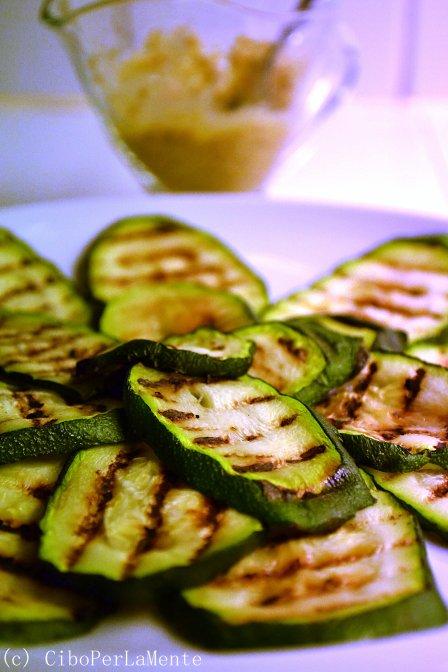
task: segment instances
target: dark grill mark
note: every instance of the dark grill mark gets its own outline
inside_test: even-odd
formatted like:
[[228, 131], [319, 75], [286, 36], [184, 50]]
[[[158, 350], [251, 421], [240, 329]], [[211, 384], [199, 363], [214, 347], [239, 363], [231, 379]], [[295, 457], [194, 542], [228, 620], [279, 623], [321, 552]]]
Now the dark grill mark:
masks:
[[432, 488], [429, 497], [430, 500], [445, 498], [448, 494], [448, 476], [445, 476], [442, 481]]
[[246, 472], [255, 473], [260, 472], [271, 471], [275, 469], [277, 465], [273, 460], [267, 460], [244, 465], [232, 465], [233, 470], [238, 473], [248, 473]]
[[156, 238], [163, 234], [176, 232], [180, 232], [182, 231], [181, 227], [173, 222], [164, 222], [147, 229], [139, 229], [128, 231], [118, 231], [111, 234], [109, 238], [109, 244], [113, 243], [117, 247], [123, 243], [130, 242], [137, 240], [143, 242], [150, 241], [153, 245], [155, 237]]
[[176, 422], [181, 422], [181, 421], [200, 417], [191, 412], [184, 412], [174, 409], [169, 409], [160, 413], [160, 415], [166, 418], [171, 421]]
[[296, 414], [291, 415], [291, 416], [283, 418], [279, 421], [278, 426], [282, 428], [290, 425], [296, 420], [298, 416], [297, 414]]
[[369, 365], [365, 375], [361, 378], [355, 386], [353, 390], [357, 393], [362, 393], [366, 392], [371, 383], [372, 380], [378, 369], [377, 363], [372, 361]]
[[225, 445], [230, 443], [229, 437], [217, 437], [205, 436], [203, 437], [198, 437], [194, 439], [194, 443], [198, 445], [211, 446], [216, 446]]
[[300, 457], [300, 461], [308, 461], [321, 454], [325, 452], [327, 446], [323, 445], [317, 445], [319, 446], [314, 446], [309, 449], [303, 453]]
[[88, 544], [98, 533], [101, 528], [106, 507], [109, 502], [112, 498], [116, 475], [117, 471], [126, 467], [131, 458], [130, 454], [120, 453], [116, 458], [109, 466], [105, 474], [97, 474], [96, 492], [92, 493], [92, 498], [88, 503], [90, 509], [87, 514], [81, 521], [74, 534], [78, 537], [78, 543], [71, 549], [67, 558], [67, 567], [72, 568], [79, 560]]
[[425, 368], [419, 368], [412, 377], [407, 378], [404, 384], [405, 392], [404, 406], [405, 410], [409, 410], [420, 391], [422, 382], [426, 374]]
[[261, 403], [270, 401], [274, 399], [275, 399], [275, 395], [267, 395], [265, 396], [261, 396], [248, 399], [244, 402], [248, 405], [258, 404]]
[[301, 361], [301, 362], [305, 362], [307, 358], [308, 354], [307, 350], [305, 348], [299, 347], [295, 345], [293, 340], [285, 338], [279, 338], [278, 341], [279, 345], [283, 346], [286, 350], [289, 353], [295, 358]]
[[149, 507], [145, 514], [147, 522], [142, 531], [142, 536], [138, 541], [134, 549], [128, 557], [121, 578], [124, 579], [130, 576], [138, 564], [140, 556], [147, 552], [155, 546], [157, 534], [163, 523], [163, 515], [162, 511], [164, 502], [167, 495], [173, 485], [161, 474], [153, 504]]
[[48, 484], [43, 484], [27, 489], [27, 493], [36, 499], [43, 501], [47, 501], [53, 491], [53, 486]]
[[37, 398], [30, 392], [12, 391], [12, 396], [15, 402], [19, 415], [24, 419], [32, 421], [33, 426], [38, 427], [48, 424], [50, 419], [45, 411], [44, 403]]
[[404, 317], [412, 318], [417, 317], [429, 317], [435, 319], [439, 319], [441, 315], [428, 310], [412, 308], [409, 308], [385, 301], [381, 301], [375, 297], [369, 296], [363, 297], [353, 298], [354, 305], [358, 308], [367, 308], [372, 307], [401, 315]]

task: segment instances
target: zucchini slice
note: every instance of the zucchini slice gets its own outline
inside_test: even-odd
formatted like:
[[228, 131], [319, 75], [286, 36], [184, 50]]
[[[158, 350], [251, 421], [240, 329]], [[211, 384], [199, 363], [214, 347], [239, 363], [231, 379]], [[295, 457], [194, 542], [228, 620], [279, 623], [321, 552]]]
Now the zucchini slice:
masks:
[[410, 238], [392, 241], [380, 246], [357, 260], [347, 262], [338, 268], [329, 276], [320, 280], [310, 288], [296, 293], [267, 309], [264, 319], [283, 320], [311, 313], [324, 313], [351, 316], [406, 333], [411, 341], [436, 334], [448, 321], [448, 248], [440, 239], [414, 239]]
[[416, 357], [426, 362], [436, 364], [443, 367], [448, 368], [448, 327], [434, 337], [417, 341], [412, 344], [407, 348], [406, 353], [411, 356]]
[[405, 473], [389, 473], [371, 469], [367, 469], [378, 487], [391, 493], [399, 500], [412, 509], [418, 516], [424, 528], [432, 530], [448, 541], [448, 471], [436, 465], [428, 464], [419, 470]]
[[0, 383], [0, 464], [10, 463], [33, 457], [61, 455], [97, 445], [122, 442], [125, 437], [124, 418], [119, 402], [108, 400], [101, 400], [90, 403], [68, 405], [56, 392], [45, 390], [26, 390], [18, 389], [4, 383]]
[[251, 343], [233, 334], [226, 334], [210, 329], [205, 328], [183, 336], [172, 337], [161, 343], [155, 341], [140, 339], [131, 340], [97, 356], [78, 362], [76, 370], [79, 379], [89, 380], [124, 380], [128, 370], [134, 364], [140, 362], [163, 371], [174, 371], [194, 376], [238, 377], [246, 372], [251, 364], [254, 348]]
[[84, 389], [74, 378], [76, 365], [79, 360], [96, 355], [115, 344], [114, 340], [104, 335], [95, 332], [84, 326], [61, 322], [45, 315], [2, 312], [0, 316], [0, 376], [14, 383], [53, 388], [64, 394], [76, 399], [94, 392], [95, 386]]
[[256, 313], [267, 304], [266, 288], [262, 280], [222, 243], [210, 234], [186, 225], [165, 216], [152, 215], [131, 217], [120, 220], [102, 232], [91, 248], [88, 258], [88, 274], [91, 293], [96, 299], [107, 302], [120, 296], [122, 292], [135, 286], [153, 283], [188, 281], [214, 289], [227, 291], [240, 296]]
[[278, 541], [253, 551], [224, 573], [205, 585], [183, 591], [184, 630], [210, 648], [261, 647], [320, 643], [377, 637], [438, 626], [446, 622], [446, 611], [434, 585], [417, 524], [412, 515], [405, 510], [388, 493], [372, 490], [376, 502], [373, 506], [358, 512], [352, 520], [330, 534]]
[[317, 408], [340, 432], [345, 446], [358, 463], [385, 471], [413, 471], [431, 462], [448, 469], [448, 448], [446, 422], [446, 407], [448, 403], [448, 370], [404, 355], [387, 353], [371, 353], [368, 361], [359, 374], [331, 394]]
[[0, 566], [6, 564], [26, 567], [35, 563], [38, 558], [39, 543], [37, 538], [30, 538], [26, 530], [8, 530], [0, 527]]
[[41, 525], [43, 532], [41, 547], [41, 557], [55, 565], [60, 571], [99, 575], [117, 581], [128, 579], [151, 579], [155, 587], [167, 581], [180, 585], [191, 585], [204, 580], [204, 576], [212, 576], [228, 566], [258, 542], [262, 529], [259, 522], [234, 510], [221, 507], [192, 489], [176, 483], [170, 479], [149, 447], [141, 444], [97, 447], [77, 453], [67, 470], [59, 487], [51, 499]]
[[253, 316], [247, 305], [238, 297], [229, 293], [203, 287], [189, 283], [165, 283], [132, 288], [107, 304], [100, 320], [100, 327], [103, 332], [122, 341], [137, 339], [151, 339], [159, 342], [172, 335], [182, 335], [193, 331], [201, 327], [211, 327], [219, 331], [228, 332], [253, 322]]
[[337, 316], [333, 317], [325, 317], [321, 318], [321, 322], [326, 323], [328, 327], [354, 337], [358, 337], [362, 339], [365, 347], [369, 350], [388, 352], [403, 352], [407, 345], [407, 336], [405, 332], [382, 327], [376, 324], [355, 318], [346, 316]]
[[235, 332], [239, 337], [246, 339], [254, 344], [255, 351], [252, 363], [248, 371], [249, 376], [261, 379], [273, 386], [280, 392], [296, 397], [300, 391], [305, 388], [325, 369], [326, 361], [324, 354], [316, 341], [284, 324], [272, 322], [255, 325], [243, 328]]
[[300, 391], [299, 398], [305, 403], [312, 405], [323, 399], [327, 393], [343, 384], [357, 372], [363, 365], [367, 357], [367, 353], [362, 340], [348, 331], [344, 324], [339, 328], [334, 325], [335, 321], [330, 319], [310, 317], [302, 317], [291, 320], [287, 323], [290, 327], [315, 340], [325, 358], [325, 365], [312, 382]]
[[50, 496], [55, 486], [65, 461], [65, 457], [48, 457], [23, 460], [17, 463], [0, 465], [0, 528], [14, 530], [19, 529], [24, 526], [31, 526], [38, 523], [44, 513], [46, 502]]
[[99, 607], [88, 599], [71, 591], [50, 585], [24, 573], [0, 567], [0, 641], [9, 644], [30, 644], [73, 637], [89, 630], [94, 626], [100, 615]]
[[0, 308], [14, 311], [40, 313], [48, 314], [60, 320], [68, 320], [76, 323], [85, 324], [89, 322], [91, 317], [91, 310], [87, 303], [77, 294], [73, 285], [53, 264], [41, 258], [27, 245], [6, 229], [0, 228]]
[[138, 364], [130, 372], [127, 394], [127, 406], [134, 430], [141, 438], [151, 443], [160, 458], [193, 487], [243, 512], [253, 515], [270, 524], [305, 530], [321, 531], [335, 527], [349, 518], [360, 508], [371, 504], [371, 497], [359, 473], [332, 430], [327, 428], [299, 401], [280, 394], [271, 386], [260, 380], [246, 376], [233, 380], [215, 380], [185, 377], [179, 374], [165, 374]]

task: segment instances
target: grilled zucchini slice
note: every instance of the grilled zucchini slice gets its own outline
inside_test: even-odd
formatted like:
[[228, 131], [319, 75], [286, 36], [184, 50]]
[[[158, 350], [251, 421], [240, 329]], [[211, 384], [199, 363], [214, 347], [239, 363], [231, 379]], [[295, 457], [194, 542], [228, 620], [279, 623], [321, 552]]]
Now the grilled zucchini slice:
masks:
[[300, 391], [299, 398], [305, 403], [312, 405], [323, 399], [328, 392], [344, 383], [362, 367], [367, 357], [367, 353], [362, 339], [352, 335], [344, 325], [335, 326], [334, 321], [326, 318], [302, 317], [291, 320], [287, 323], [290, 327], [315, 340], [322, 352], [325, 359], [325, 365], [312, 382]]
[[396, 330], [405, 332], [412, 341], [430, 336], [438, 332], [448, 322], [448, 247], [438, 238], [418, 239], [409, 238], [392, 241], [382, 245], [357, 260], [347, 262], [338, 268], [329, 276], [320, 280], [310, 288], [296, 293], [267, 309], [264, 318], [272, 320], [283, 320], [311, 313], [326, 313], [352, 316]]
[[272, 322], [255, 325], [238, 330], [236, 334], [254, 344], [255, 351], [252, 363], [248, 371], [248, 375], [264, 380], [281, 392], [296, 397], [300, 391], [305, 388], [322, 372], [326, 365], [325, 356], [316, 341], [284, 324]]
[[327, 428], [299, 401], [280, 394], [271, 386], [260, 380], [246, 376], [231, 381], [191, 378], [177, 374], [165, 374], [138, 364], [131, 370], [127, 389], [127, 408], [135, 431], [143, 440], [150, 441], [160, 458], [193, 487], [244, 512], [255, 516], [269, 524], [306, 530], [321, 531], [335, 527], [353, 515], [356, 510], [371, 503], [371, 497], [358, 471], [331, 430]]
[[399, 473], [389, 473], [367, 468], [368, 473], [372, 476], [377, 486], [391, 493], [399, 500], [412, 509], [418, 515], [423, 527], [435, 532], [448, 541], [448, 471], [436, 465], [428, 464], [419, 470], [413, 472]]
[[331, 394], [316, 408], [340, 431], [344, 444], [358, 463], [384, 471], [413, 471], [431, 462], [448, 469], [448, 446], [446, 432], [445, 409], [448, 404], [448, 370], [404, 355], [387, 353], [371, 353], [368, 361], [359, 374]]
[[10, 463], [32, 457], [61, 455], [97, 445], [122, 442], [125, 438], [124, 417], [119, 403], [111, 400], [101, 400], [90, 403], [78, 404], [69, 404], [55, 392], [47, 390], [26, 390], [18, 389], [4, 383], [0, 383], [0, 464]]
[[75, 323], [86, 324], [91, 320], [91, 311], [88, 305], [76, 292], [72, 283], [51, 263], [41, 258], [27, 245], [6, 229], [0, 228], [0, 245], [1, 249], [0, 264], [0, 308], [15, 311], [39, 313], [45, 313], [61, 320], [68, 320]]
[[38, 550], [39, 546], [37, 537], [30, 535], [26, 529], [20, 530], [13, 530], [3, 529], [0, 525], [0, 567], [7, 564], [10, 566], [26, 567], [35, 563], [38, 558]]
[[435, 588], [416, 521], [389, 494], [371, 489], [376, 501], [374, 505], [357, 513], [353, 519], [330, 534], [278, 541], [256, 550], [242, 559], [226, 572], [205, 585], [183, 591], [183, 628], [195, 639], [210, 648], [261, 647], [319, 643], [376, 637], [437, 626], [446, 622], [446, 610]]
[[210, 329], [204, 329], [183, 336], [171, 337], [163, 343], [142, 339], [136, 339], [120, 345], [95, 357], [79, 361], [76, 369], [78, 378], [88, 380], [124, 380], [128, 370], [134, 364], [140, 362], [164, 371], [175, 371], [194, 376], [238, 377], [246, 372], [251, 364], [254, 348], [253, 344], [233, 334], [226, 334]]
[[267, 302], [266, 288], [262, 280], [222, 243], [210, 234], [163, 216], [153, 215], [131, 217], [120, 220], [102, 232], [91, 248], [88, 257], [88, 275], [91, 292], [96, 299], [107, 302], [118, 297], [126, 290], [138, 285], [167, 282], [191, 282], [216, 290], [225, 290], [240, 297], [256, 312], [263, 308]]
[[95, 332], [84, 326], [61, 322], [45, 315], [35, 314], [2, 312], [0, 316], [0, 377], [14, 383], [53, 388], [70, 398], [76, 399], [93, 394], [96, 390], [96, 385], [82, 386], [75, 378], [75, 368], [79, 360], [94, 356], [116, 344], [115, 340]]
[[0, 566], [0, 641], [9, 644], [33, 644], [52, 640], [69, 639], [91, 629], [98, 620], [100, 613], [98, 606], [90, 600], [71, 591], [50, 585], [23, 572], [14, 571]]
[[121, 445], [100, 447], [79, 452], [73, 459], [59, 487], [51, 499], [41, 526], [43, 531], [41, 557], [55, 565], [60, 571], [99, 575], [114, 580], [151, 578], [151, 585], [158, 586], [168, 581], [177, 585], [191, 585], [204, 580], [203, 576], [212, 576], [231, 564], [259, 540], [261, 529], [259, 522], [234, 510], [221, 507], [194, 490], [172, 481], [148, 446]]
[[201, 327], [210, 327], [219, 331], [228, 332], [253, 322], [253, 316], [247, 305], [238, 297], [229, 293], [203, 287], [189, 283], [166, 283], [139, 287], [129, 290], [107, 304], [100, 321], [101, 331], [123, 341], [138, 339], [151, 339], [159, 342], [172, 335], [181, 335], [189, 333]]

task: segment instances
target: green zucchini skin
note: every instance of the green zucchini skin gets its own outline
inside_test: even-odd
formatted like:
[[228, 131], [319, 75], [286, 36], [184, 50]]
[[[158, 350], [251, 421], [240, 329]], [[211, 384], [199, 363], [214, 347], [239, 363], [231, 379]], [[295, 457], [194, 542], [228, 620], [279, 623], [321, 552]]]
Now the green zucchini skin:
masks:
[[29, 246], [6, 229], [0, 227], [0, 243], [2, 247], [2, 261], [0, 265], [2, 272], [0, 284], [0, 308], [16, 312], [38, 312], [45, 313], [61, 320], [71, 321], [78, 324], [88, 324], [91, 318], [91, 310], [87, 302], [76, 293], [73, 283], [64, 276], [55, 265], [37, 255]]
[[[126, 423], [124, 413], [117, 401], [103, 400], [90, 404], [71, 406], [67, 405], [64, 400], [55, 393], [44, 390], [25, 391], [12, 388], [3, 383], [0, 390], [7, 400], [14, 399], [19, 405], [15, 415], [2, 417], [3, 430], [0, 434], [0, 464], [6, 464], [29, 458], [62, 455], [81, 449], [104, 444], [119, 443], [124, 440], [126, 432]], [[25, 404], [26, 408], [21, 408], [20, 403]], [[7, 423], [10, 429], [4, 428]]]
[[[240, 345], [240, 351], [233, 356], [222, 358], [192, 351], [182, 347], [177, 348], [170, 344], [174, 342], [184, 342], [186, 338], [168, 339], [167, 343], [163, 343], [142, 339], [131, 340], [95, 357], [78, 362], [76, 369], [77, 375], [80, 379], [111, 379], [122, 382], [126, 379], [128, 370], [136, 363], [140, 362], [162, 371], [174, 371], [193, 376], [238, 377], [246, 373], [251, 363], [254, 349], [253, 345], [233, 335], [220, 334], [211, 330], [199, 330], [198, 338], [202, 338], [205, 331], [209, 333], [210, 339], [219, 335], [220, 340], [228, 339], [234, 341]], [[195, 333], [188, 335], [188, 340], [193, 346], [195, 342]]]
[[102, 388], [97, 384], [83, 384], [75, 379], [77, 361], [91, 355], [95, 355], [114, 345], [116, 341], [104, 335], [97, 333], [85, 326], [62, 322], [43, 314], [23, 313], [12, 313], [8, 311], [0, 311], [0, 379], [17, 385], [54, 390], [65, 396], [68, 400], [77, 401], [92, 397]]
[[319, 318], [311, 317], [301, 317], [286, 322], [289, 326], [315, 340], [321, 349], [326, 359], [326, 365], [323, 371], [317, 376], [315, 380], [306, 387], [300, 390], [297, 396], [300, 400], [309, 405], [313, 405], [319, 402], [331, 391], [344, 383], [363, 367], [367, 354], [361, 339], [344, 334], [329, 328], [329, 322]]
[[373, 331], [373, 338], [370, 344], [366, 344], [369, 350], [400, 353], [404, 351], [407, 345], [408, 340], [407, 335], [404, 331], [390, 329], [386, 327], [382, 327], [374, 323], [348, 316], [341, 316], [335, 315], [330, 318], [332, 323], [339, 322], [354, 328], [359, 328], [361, 333], [365, 329]]
[[[363, 370], [356, 376], [331, 394], [317, 406], [318, 410], [337, 427], [345, 447], [358, 464], [387, 472], [399, 472], [416, 471], [430, 462], [448, 469], [448, 447], [444, 438], [444, 430], [434, 409], [437, 405], [443, 408], [445, 396], [448, 402], [448, 371], [438, 366], [426, 363], [403, 354], [372, 352]], [[422, 438], [413, 450], [401, 445], [398, 440], [417, 434], [426, 437], [426, 445]], [[422, 420], [426, 422], [421, 430]], [[430, 425], [433, 418], [434, 426]]]
[[82, 591], [78, 592], [64, 584], [57, 575], [40, 568], [14, 568], [0, 565], [0, 642], [7, 644], [31, 645], [46, 642], [72, 638], [90, 630], [111, 610], [112, 604], [106, 600], [103, 604]]
[[[400, 501], [402, 505], [414, 513], [419, 520], [422, 527], [427, 530], [433, 532], [443, 540], [448, 541], [448, 511], [437, 510], [437, 502], [445, 500], [448, 481], [448, 472], [440, 468], [434, 468], [430, 463], [418, 472], [394, 473], [385, 473], [381, 471], [369, 468], [366, 469], [378, 488], [390, 493]], [[416, 486], [412, 485], [412, 480], [419, 476], [422, 472], [430, 476], [433, 469], [435, 473], [431, 488], [420, 483]], [[423, 488], [424, 501], [418, 498], [419, 492], [418, 487]]]
[[[177, 632], [210, 649], [266, 648], [282, 646], [321, 644], [387, 636], [406, 631], [412, 631], [443, 625], [447, 620], [446, 609], [436, 589], [428, 563], [425, 548], [417, 521], [409, 514], [404, 512], [396, 501], [389, 495], [380, 494], [372, 488], [372, 492], [380, 502], [375, 505], [379, 507], [386, 501], [391, 502], [395, 512], [389, 524], [394, 528], [401, 519], [411, 537], [405, 538], [414, 550], [409, 562], [415, 563], [415, 571], [420, 573], [415, 578], [416, 584], [404, 593], [391, 593], [387, 603], [366, 605], [359, 609], [355, 613], [332, 615], [330, 610], [326, 619], [310, 617], [295, 623], [291, 620], [279, 620], [251, 621], [238, 618], [238, 623], [234, 624], [221, 615], [214, 610], [201, 608], [199, 598], [201, 587], [196, 590], [191, 604], [188, 590], [178, 596], [174, 607], [170, 605], [170, 622], [174, 621]], [[228, 578], [229, 582], [225, 589], [232, 591], [232, 580], [236, 581], [236, 590], [241, 584], [242, 590], [239, 609], [242, 616], [244, 609], [244, 580], [251, 581], [250, 571], [260, 581], [263, 568], [260, 557], [256, 558], [256, 553], [243, 559], [232, 579], [232, 567], [227, 575], [215, 579], [215, 585], [219, 586], [220, 580]], [[313, 571], [312, 554], [310, 549], [310, 570], [307, 564], [308, 557], [305, 552], [305, 565], [301, 555], [282, 556], [280, 549], [279, 572], [286, 560], [286, 569], [298, 573], [295, 581], [299, 583], [298, 599], [300, 605], [300, 575], [302, 571]], [[283, 590], [272, 586], [276, 579], [267, 575], [265, 579], [265, 590], [258, 593], [256, 582], [252, 598], [257, 607], [265, 605], [263, 597], [282, 595], [282, 591], [288, 596], [288, 572], [284, 578]], [[361, 564], [364, 552], [362, 542], [353, 548], [354, 558], [347, 561], [354, 564], [354, 584], [350, 589], [350, 572], [347, 576], [349, 590], [358, 590], [356, 579], [357, 553], [361, 552]], [[309, 543], [324, 547], [324, 558], [328, 563], [332, 537], [331, 533], [321, 540], [311, 537]], [[401, 559], [405, 566], [400, 570], [400, 559], [396, 559], [395, 576], [391, 581], [400, 581], [399, 575], [406, 571], [406, 555]], [[356, 536], [366, 523], [362, 523], [359, 518], [355, 518], [355, 526], [343, 533]], [[161, 611], [168, 617], [167, 603], [161, 603]], [[383, 562], [394, 562], [386, 555], [390, 552], [387, 545]], [[298, 570], [294, 558], [302, 558]], [[324, 583], [322, 600], [326, 599], [326, 588]], [[319, 575], [319, 554], [317, 556], [317, 575]], [[284, 547], [285, 542], [279, 541], [279, 548]], [[248, 567], [249, 574], [246, 579], [244, 573]], [[276, 550], [275, 540], [270, 548]], [[276, 588], [272, 594], [270, 587]], [[367, 527], [364, 532], [369, 536]], [[306, 596], [306, 582], [305, 578], [305, 600]], [[349, 522], [347, 527], [354, 524]], [[306, 537], [302, 540], [307, 543]]]
[[141, 444], [122, 444], [94, 448], [79, 452], [73, 457], [50, 500], [41, 523], [42, 534], [39, 557], [82, 585], [93, 585], [106, 595], [112, 593], [119, 601], [140, 602], [150, 594], [168, 585], [179, 587], [196, 585], [215, 576], [261, 542], [264, 537], [262, 526], [258, 521], [216, 504], [199, 493], [174, 481], [161, 465], [149, 447]]
[[372, 322], [384, 327], [405, 332], [411, 341], [432, 336], [447, 324], [448, 304], [447, 294], [448, 248], [441, 238], [421, 238], [417, 237], [389, 241], [353, 260], [347, 261], [307, 289], [295, 293], [268, 308], [263, 315], [264, 319], [286, 320], [300, 315], [319, 314], [342, 315]]
[[[256, 517], [271, 526], [320, 532], [336, 528], [351, 517], [359, 509], [371, 505], [373, 500], [356, 467], [331, 428], [313, 412], [308, 409], [311, 419], [317, 422], [331, 444], [339, 453], [340, 465], [331, 478], [331, 484], [318, 495], [301, 498], [289, 492], [284, 497], [278, 489], [271, 495], [266, 495], [262, 483], [241, 476], [228, 473], [217, 460], [204, 453], [190, 449], [158, 417], [157, 412], [145, 402], [135, 389], [134, 383], [145, 369], [137, 365], [130, 373], [125, 399], [131, 427], [138, 437], [145, 441], [150, 442], [159, 458], [168, 464], [185, 481], [205, 494], [229, 505], [240, 511]], [[252, 379], [260, 394], [278, 395], [275, 389], [263, 382]], [[306, 407], [300, 402], [287, 398], [291, 403], [298, 404], [302, 412]]]
[[266, 322], [236, 330], [235, 334], [244, 339], [254, 347], [254, 355], [251, 366], [247, 373], [251, 376], [263, 380], [277, 389], [281, 393], [294, 397], [298, 397], [303, 389], [307, 389], [314, 379], [318, 377], [326, 365], [326, 360], [321, 349], [314, 339], [282, 323]]
[[229, 292], [213, 289], [189, 282], [165, 282], [133, 287], [107, 303], [100, 319], [101, 331], [121, 341], [129, 341], [135, 339], [148, 339], [160, 342], [173, 335], [184, 335], [202, 327], [210, 327], [223, 332], [230, 332], [238, 328], [254, 322], [254, 316], [248, 305], [238, 296]]
[[[89, 247], [82, 265], [92, 296], [101, 301], [107, 302], [115, 298], [123, 291], [133, 286], [156, 282], [185, 281], [216, 289], [225, 289], [242, 298], [256, 313], [264, 307], [268, 300], [265, 284], [235, 253], [211, 234], [166, 216], [154, 214], [128, 217], [117, 221], [101, 232]], [[171, 259], [177, 261], [175, 270], [163, 263]]]

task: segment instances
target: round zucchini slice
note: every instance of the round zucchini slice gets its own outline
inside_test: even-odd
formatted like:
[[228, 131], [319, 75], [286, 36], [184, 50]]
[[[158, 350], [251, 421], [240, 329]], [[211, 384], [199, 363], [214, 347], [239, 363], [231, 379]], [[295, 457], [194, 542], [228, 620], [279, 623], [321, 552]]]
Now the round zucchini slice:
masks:
[[252, 343], [232, 334], [226, 334], [210, 329], [204, 328], [190, 334], [168, 338], [164, 343], [142, 339], [131, 340], [95, 357], [79, 361], [76, 369], [79, 380], [102, 380], [107, 386], [107, 381], [123, 382], [129, 369], [136, 363], [140, 362], [163, 371], [174, 371], [194, 376], [237, 377], [246, 373], [251, 363], [254, 349]]
[[0, 312], [0, 377], [13, 383], [53, 388], [66, 396], [77, 399], [95, 394], [97, 385], [83, 385], [73, 378], [78, 360], [97, 355], [115, 344], [115, 340], [91, 330], [87, 327], [59, 321], [44, 315], [36, 314]]
[[329, 276], [315, 283], [311, 288], [295, 293], [267, 309], [263, 318], [271, 320], [283, 320], [307, 314], [322, 313], [351, 316], [406, 333], [411, 341], [427, 337], [437, 333], [448, 321], [448, 246], [439, 238], [410, 238], [392, 241], [380, 246], [357, 260], [347, 262], [338, 268]]
[[62, 482], [50, 500], [45, 517], [41, 523], [43, 534], [40, 553], [42, 558], [53, 564], [59, 571], [98, 575], [116, 581], [145, 579], [146, 585], [158, 588], [167, 583], [171, 585], [193, 585], [221, 571], [259, 542], [262, 528], [258, 521], [226, 507], [222, 507], [192, 489], [172, 481], [147, 445], [120, 445], [98, 447], [77, 453], [64, 475]]
[[88, 254], [88, 279], [92, 296], [106, 303], [116, 298], [125, 291], [138, 285], [167, 282], [192, 282], [216, 290], [224, 290], [239, 296], [256, 312], [263, 308], [267, 302], [266, 288], [260, 278], [251, 270], [226, 246], [210, 234], [186, 225], [167, 217], [154, 215], [130, 217], [120, 220], [102, 232], [92, 246]]
[[339, 431], [345, 446], [359, 464], [385, 471], [413, 471], [431, 462], [448, 469], [448, 446], [446, 432], [446, 408], [448, 404], [448, 370], [404, 355], [388, 353], [371, 353], [368, 361], [359, 374], [328, 396], [317, 408]]
[[235, 380], [218, 380], [163, 373], [138, 364], [130, 372], [126, 400], [128, 413], [135, 433], [153, 446], [160, 459], [189, 484], [205, 494], [272, 525], [316, 532], [334, 528], [352, 516], [356, 510], [373, 502], [357, 469], [343, 448], [333, 430], [324, 425], [302, 402], [278, 393], [271, 385], [247, 375]]
[[273, 386], [280, 392], [292, 396], [296, 396], [323, 372], [326, 365], [325, 356], [316, 341], [284, 324], [272, 322], [255, 325], [243, 328], [235, 332], [240, 338], [244, 338], [255, 345], [255, 351], [251, 366], [248, 371], [248, 375], [261, 379]]
[[0, 382], [0, 464], [10, 463], [33, 457], [67, 454], [80, 449], [98, 445], [122, 442], [125, 437], [124, 417], [119, 402], [108, 400], [101, 400], [91, 403], [69, 404], [55, 392], [47, 390], [25, 390], [16, 388]]
[[372, 477], [378, 487], [389, 492], [405, 505], [413, 510], [420, 520], [423, 527], [436, 533], [444, 539], [448, 541], [448, 470], [433, 464], [428, 464], [416, 471], [403, 473], [396, 473], [384, 472], [368, 468], [368, 472]]
[[40, 313], [48, 314], [57, 319], [71, 321], [75, 323], [86, 324], [91, 320], [91, 311], [89, 306], [76, 292], [74, 286], [54, 265], [38, 256], [29, 246], [5, 229], [0, 229], [1, 258], [0, 263], [0, 308], [14, 311]]
[[208, 648], [275, 647], [282, 645], [304, 645], [377, 637], [438, 626], [446, 622], [446, 611], [434, 585], [417, 524], [413, 517], [388, 494], [372, 488], [375, 505], [356, 513], [355, 518], [330, 534], [275, 541], [248, 554], [226, 572], [207, 584], [184, 591], [179, 609], [170, 606], [184, 632]]
[[0, 641], [8, 645], [15, 644], [25, 645], [48, 641], [71, 638], [89, 630], [97, 623], [101, 611], [92, 601], [69, 590], [56, 587], [28, 575], [23, 571], [13, 571], [0, 566]]
[[166, 283], [133, 288], [107, 304], [100, 321], [101, 331], [122, 341], [144, 338], [160, 342], [170, 335], [181, 335], [192, 332], [201, 327], [210, 327], [220, 331], [227, 332], [253, 322], [253, 316], [247, 305], [238, 296], [188, 283]]

